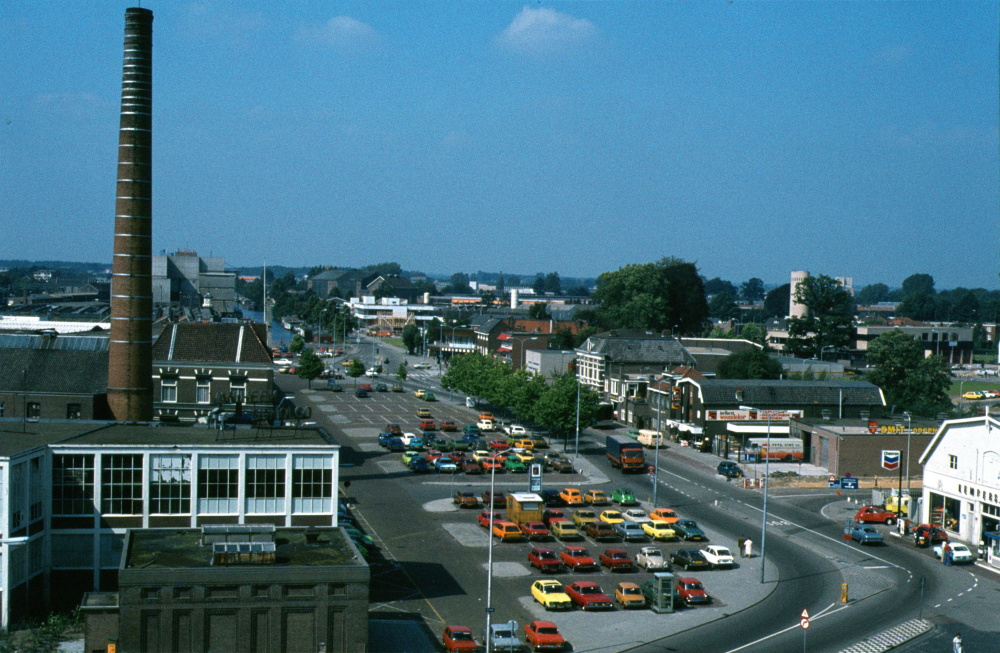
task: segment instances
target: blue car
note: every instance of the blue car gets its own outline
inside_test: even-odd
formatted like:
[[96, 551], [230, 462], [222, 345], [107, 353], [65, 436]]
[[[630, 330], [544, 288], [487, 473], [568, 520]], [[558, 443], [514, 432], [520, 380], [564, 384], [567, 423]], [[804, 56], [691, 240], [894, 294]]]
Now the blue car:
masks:
[[378, 443], [380, 446], [387, 447], [390, 440], [395, 436], [390, 432], [381, 432], [378, 436]]
[[393, 436], [388, 439], [386, 445], [385, 445], [388, 450], [392, 452], [399, 452], [405, 450], [405, 446], [401, 438], [397, 436]]
[[430, 465], [425, 457], [416, 455], [409, 460], [408, 467], [415, 472], [427, 472], [431, 469]]
[[884, 540], [883, 536], [873, 527], [862, 524], [858, 524], [852, 528], [850, 533], [851, 539], [862, 544], [882, 544]]
[[457, 467], [453, 461], [446, 457], [443, 456], [434, 461], [434, 465], [438, 472], [445, 473], [453, 473], [457, 471]]
[[673, 528], [678, 537], [684, 540], [691, 541], [702, 541], [707, 540], [705, 533], [700, 529], [694, 520], [680, 520], [673, 525]]

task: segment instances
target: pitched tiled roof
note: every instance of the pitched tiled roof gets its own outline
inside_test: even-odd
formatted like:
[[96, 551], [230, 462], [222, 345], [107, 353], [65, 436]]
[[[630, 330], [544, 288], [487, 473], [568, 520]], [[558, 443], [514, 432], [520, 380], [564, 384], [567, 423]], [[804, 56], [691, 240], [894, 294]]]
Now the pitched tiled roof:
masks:
[[231, 362], [269, 364], [273, 361], [271, 355], [260, 336], [257, 329], [250, 325], [223, 323], [187, 323], [168, 325], [153, 345], [153, 361], [213, 362]]
[[[707, 379], [695, 381], [701, 389], [702, 401], [707, 405], [721, 405], [744, 404], [759, 407], [774, 405], [806, 405], [810, 404], [829, 405], [859, 405], [863, 406], [884, 405], [884, 399], [878, 387], [866, 381], [814, 381]], [[737, 400], [737, 390], [742, 398]]]
[[695, 359], [677, 339], [651, 332], [639, 330], [624, 330], [598, 334], [590, 337], [577, 351], [581, 353], [602, 355], [617, 363], [654, 363], [695, 365]]
[[95, 395], [106, 394], [108, 382], [108, 351], [29, 349], [0, 349], [0, 392], [22, 392], [26, 387], [29, 392], [42, 393]]

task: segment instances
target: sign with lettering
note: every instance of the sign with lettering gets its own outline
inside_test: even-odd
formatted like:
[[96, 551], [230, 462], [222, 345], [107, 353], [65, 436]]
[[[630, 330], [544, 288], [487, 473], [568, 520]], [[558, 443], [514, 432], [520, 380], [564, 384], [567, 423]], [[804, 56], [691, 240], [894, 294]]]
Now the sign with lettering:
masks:
[[706, 412], [706, 419], [710, 421], [766, 421], [769, 419], [774, 422], [781, 421], [787, 421], [792, 417], [803, 417], [803, 410], [765, 410], [751, 409], [749, 410], [710, 410]]
[[900, 450], [882, 450], [882, 462], [881, 464], [882, 468], [889, 470], [895, 470], [899, 468], [900, 460]]

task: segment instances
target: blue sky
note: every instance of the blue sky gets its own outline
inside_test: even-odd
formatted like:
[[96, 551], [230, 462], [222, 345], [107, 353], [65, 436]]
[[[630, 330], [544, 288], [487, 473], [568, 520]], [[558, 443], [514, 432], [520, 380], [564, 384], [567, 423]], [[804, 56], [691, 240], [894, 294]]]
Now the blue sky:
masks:
[[[996, 288], [1000, 245], [1000, 163], [997, 2], [515, 2], [478, 0], [419, 2], [147, 2], [154, 13], [154, 251], [184, 249], [224, 256], [231, 265], [358, 265], [386, 261], [430, 273], [485, 270], [587, 276], [672, 255], [695, 262], [706, 277], [785, 283], [792, 269], [896, 286], [911, 273], [931, 273], [941, 290], [958, 286]], [[0, 258], [111, 261], [124, 2], [8, 2], [0, 10], [0, 225]]]

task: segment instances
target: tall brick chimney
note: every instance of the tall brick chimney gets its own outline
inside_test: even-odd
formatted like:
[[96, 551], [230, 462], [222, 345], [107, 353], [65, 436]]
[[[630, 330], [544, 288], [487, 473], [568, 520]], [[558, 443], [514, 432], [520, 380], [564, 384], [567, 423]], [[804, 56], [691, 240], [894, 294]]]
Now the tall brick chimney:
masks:
[[111, 321], [109, 357], [108, 403], [117, 421], [150, 421], [153, 416], [152, 356], [151, 209], [151, 181], [152, 11], [140, 8], [127, 8], [125, 16], [124, 53], [115, 220], [113, 275], [111, 289]]

